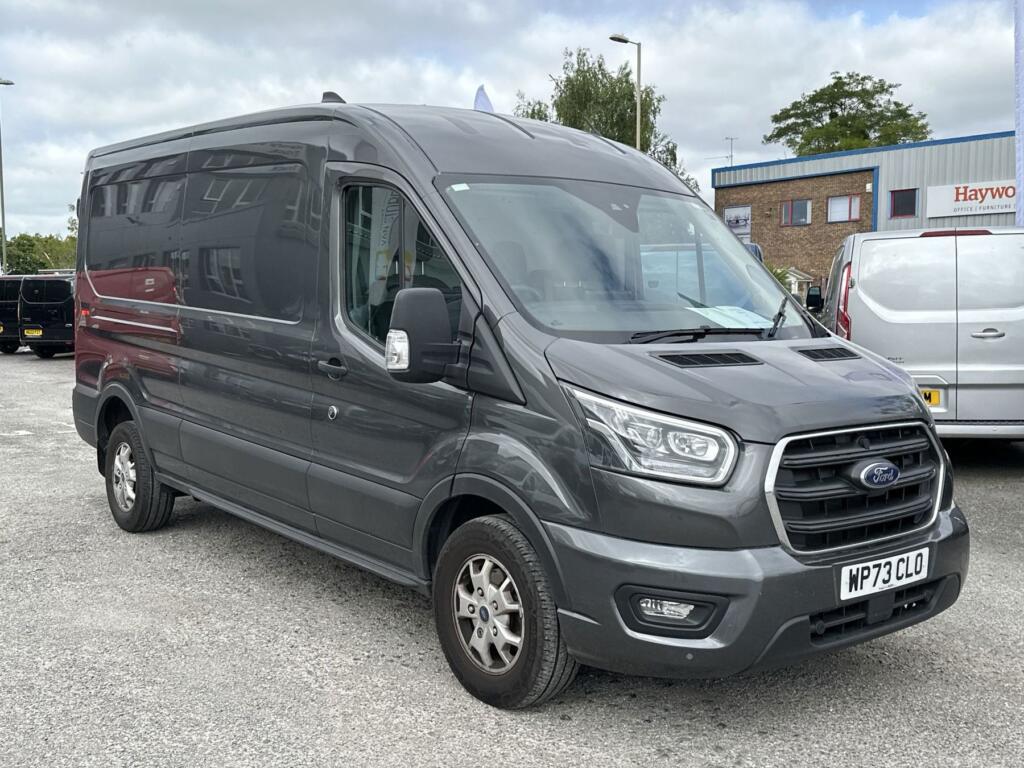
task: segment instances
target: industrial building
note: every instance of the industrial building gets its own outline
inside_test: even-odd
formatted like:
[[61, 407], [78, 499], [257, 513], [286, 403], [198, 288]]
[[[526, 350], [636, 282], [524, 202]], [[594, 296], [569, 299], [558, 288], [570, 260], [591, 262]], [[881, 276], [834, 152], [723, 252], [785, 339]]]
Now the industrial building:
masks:
[[742, 240], [760, 245], [767, 263], [805, 273], [815, 283], [825, 276], [834, 254], [847, 235], [864, 231], [924, 228], [1001, 226], [1014, 224], [1016, 200], [1014, 131], [993, 133], [844, 151], [712, 169], [716, 211]]

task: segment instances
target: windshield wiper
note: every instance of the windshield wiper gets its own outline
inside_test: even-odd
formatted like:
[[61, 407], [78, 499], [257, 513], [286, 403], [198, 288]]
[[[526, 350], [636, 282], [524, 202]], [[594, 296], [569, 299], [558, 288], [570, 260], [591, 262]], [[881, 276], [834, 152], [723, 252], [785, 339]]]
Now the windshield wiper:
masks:
[[777, 312], [773, 318], [773, 324], [766, 334], [766, 338], [773, 338], [784, 321], [786, 316], [786, 309], [788, 305], [788, 297], [784, 297]]
[[649, 343], [675, 337], [687, 337], [686, 341], [695, 341], [710, 335], [752, 335], [763, 336], [764, 328], [737, 328], [702, 326], [697, 328], [669, 330], [663, 330], [636, 332], [629, 337], [629, 343]]

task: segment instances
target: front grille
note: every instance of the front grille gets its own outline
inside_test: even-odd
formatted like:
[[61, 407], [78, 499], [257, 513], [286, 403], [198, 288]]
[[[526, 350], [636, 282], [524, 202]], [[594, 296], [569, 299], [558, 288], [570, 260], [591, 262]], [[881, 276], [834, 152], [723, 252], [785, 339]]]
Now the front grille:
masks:
[[[870, 427], [789, 438], [776, 447], [777, 468], [768, 502], [793, 551], [809, 553], [861, 545], [906, 534], [932, 521], [941, 484], [942, 465], [939, 453], [924, 424], [913, 423]], [[886, 459], [899, 467], [900, 477], [895, 484], [882, 490], [866, 490], [856, 481], [854, 467], [864, 461]]]
[[682, 353], [659, 355], [661, 359], [674, 365], [685, 368], [706, 367], [714, 367], [761, 364], [761, 361], [744, 353], [738, 352], [719, 352], [715, 353]]
[[[942, 579], [932, 582], [911, 585], [891, 593], [887, 593], [825, 612], [810, 617], [810, 640], [816, 644], [829, 644], [848, 637], [853, 637], [869, 628], [874, 628], [912, 616], [928, 612], [941, 584]], [[877, 607], [872, 611], [871, 600], [886, 602], [885, 606]]]

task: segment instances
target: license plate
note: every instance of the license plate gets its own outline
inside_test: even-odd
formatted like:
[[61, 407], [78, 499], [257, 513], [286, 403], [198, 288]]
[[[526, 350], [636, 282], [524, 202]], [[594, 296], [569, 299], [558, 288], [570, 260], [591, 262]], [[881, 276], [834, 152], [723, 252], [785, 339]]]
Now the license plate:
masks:
[[27, 337], [42, 337], [43, 333], [42, 329], [25, 329], [23, 334]]
[[937, 389], [923, 388], [919, 390], [922, 397], [928, 406], [933, 407], [941, 406], [941, 390]]
[[4, 327], [3, 324], [0, 324], [0, 333], [1, 335], [4, 331]]
[[840, 576], [840, 600], [844, 601], [880, 592], [924, 580], [928, 573], [929, 549], [927, 547], [898, 555], [843, 567]]

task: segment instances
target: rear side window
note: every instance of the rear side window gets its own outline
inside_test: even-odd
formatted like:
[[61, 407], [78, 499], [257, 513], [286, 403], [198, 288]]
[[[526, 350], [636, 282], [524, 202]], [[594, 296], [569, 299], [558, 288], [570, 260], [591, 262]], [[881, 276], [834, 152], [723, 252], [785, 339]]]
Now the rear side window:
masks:
[[5, 302], [13, 302], [18, 300], [21, 282], [18, 280], [0, 280], [0, 301]]
[[[185, 176], [179, 175], [118, 182], [95, 187], [90, 192], [88, 207], [88, 235], [85, 259], [90, 278], [99, 293], [108, 296], [174, 303], [175, 299], [173, 270], [177, 259], [178, 226], [181, 218], [185, 187]], [[140, 294], [136, 289], [142, 284], [163, 286], [162, 290]]]
[[64, 280], [49, 280], [45, 282], [44, 294], [46, 302], [62, 302], [68, 299], [72, 296], [72, 285], [70, 281]]
[[306, 287], [315, 269], [316, 241], [307, 236], [310, 190], [303, 165], [285, 164], [196, 172], [188, 175], [180, 240], [170, 260], [182, 302], [187, 306], [293, 322], [301, 318]]
[[25, 301], [36, 303], [41, 303], [46, 301], [46, 281], [41, 279], [25, 279], [22, 284], [21, 294]]
[[856, 288], [864, 301], [894, 312], [917, 311], [947, 312], [956, 310], [956, 256], [953, 237], [931, 238], [900, 238], [864, 241], [861, 249]]
[[386, 337], [396, 294], [404, 287], [429, 287], [439, 289], [446, 299], [453, 338], [456, 338], [462, 301], [461, 282], [450, 261], [442, 251], [413, 206], [396, 190], [383, 186], [357, 185], [345, 188], [343, 207], [343, 289], [346, 313], [351, 323], [377, 342], [383, 343]]

